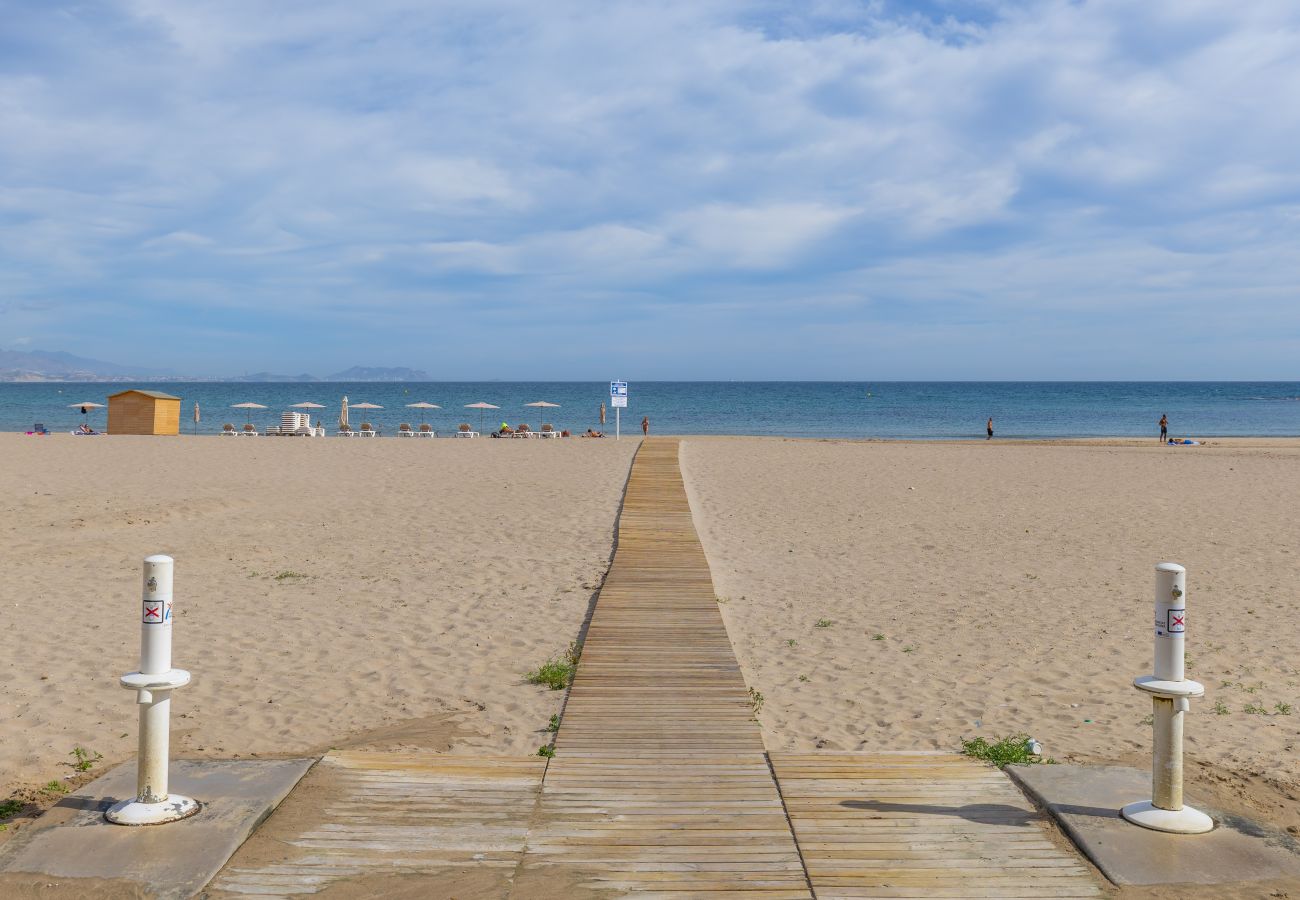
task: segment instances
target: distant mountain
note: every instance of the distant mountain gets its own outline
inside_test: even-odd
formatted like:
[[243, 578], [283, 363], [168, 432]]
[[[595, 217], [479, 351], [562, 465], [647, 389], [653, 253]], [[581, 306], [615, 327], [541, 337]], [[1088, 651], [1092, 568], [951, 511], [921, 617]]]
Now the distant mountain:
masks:
[[240, 376], [231, 377], [226, 380], [233, 382], [313, 382], [318, 380], [310, 374], [288, 375], [261, 372]]
[[124, 365], [82, 357], [60, 351], [34, 351], [0, 350], [0, 381], [66, 381], [129, 380], [134, 377], [156, 378], [174, 376], [170, 370], [131, 365]]
[[0, 382], [44, 382], [165, 380], [180, 381], [280, 382], [296, 383], [313, 382], [320, 380], [352, 382], [429, 381], [427, 372], [403, 367], [354, 367], [321, 379], [309, 374], [288, 375], [264, 372], [221, 378], [176, 374], [171, 370], [120, 364], [80, 357], [61, 351], [34, 351], [0, 350]]
[[327, 381], [350, 382], [429, 381], [430, 379], [426, 372], [403, 367], [386, 368], [382, 367], [366, 367], [356, 366], [344, 371], [332, 374], [323, 380]]

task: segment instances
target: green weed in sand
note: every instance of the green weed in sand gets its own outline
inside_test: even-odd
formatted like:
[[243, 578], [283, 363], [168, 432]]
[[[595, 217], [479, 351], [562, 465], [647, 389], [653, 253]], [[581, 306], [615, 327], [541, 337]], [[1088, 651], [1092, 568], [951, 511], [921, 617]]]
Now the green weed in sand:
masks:
[[1025, 734], [1015, 734], [990, 742], [981, 736], [970, 740], [962, 740], [962, 754], [986, 761], [1000, 768], [1010, 764], [1022, 764], [1053, 763], [1051, 759], [1044, 759], [1031, 752], [1029, 745], [1029, 737]]
[[52, 794], [61, 794], [68, 792], [68, 787], [57, 780], [51, 780], [40, 789], [43, 791]]
[[69, 755], [74, 756], [75, 762], [72, 764], [74, 769], [79, 772], [85, 772], [93, 768], [94, 764], [102, 759], [102, 754], [96, 752], [88, 751], [84, 748], [78, 745], [73, 748]]
[[560, 725], [560, 718], [557, 714], [553, 714], [550, 718], [550, 720], [545, 730], [552, 733], [558, 732]]
[[824, 618], [819, 620], [815, 623], [814, 627], [821, 628], [827, 628], [832, 626], [833, 622], [830, 620]]
[[537, 754], [539, 757], [552, 758], [555, 756], [555, 751], [553, 747], [549, 745], [544, 745], [538, 748]]
[[302, 579], [307, 577], [305, 574], [287, 570], [280, 572], [274, 576], [274, 580], [278, 581], [295, 580]]
[[5, 819], [10, 818], [18, 814], [23, 809], [23, 803], [17, 800], [9, 799], [4, 801], [0, 801], [0, 819]]
[[537, 669], [524, 675], [528, 683], [545, 685], [554, 690], [565, 690], [572, 681], [581, 655], [582, 644], [575, 640], [560, 659], [552, 658]]

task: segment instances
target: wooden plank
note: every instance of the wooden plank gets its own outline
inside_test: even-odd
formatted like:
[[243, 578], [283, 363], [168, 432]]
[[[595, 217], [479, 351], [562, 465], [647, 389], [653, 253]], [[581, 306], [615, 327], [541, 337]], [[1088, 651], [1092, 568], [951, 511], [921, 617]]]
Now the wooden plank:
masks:
[[958, 755], [806, 754], [773, 753], [769, 758], [817, 898], [843, 897], [916, 898], [972, 897], [1079, 898], [1102, 896], [1090, 871], [1070, 852], [1049, 841], [1039, 814], [1000, 771]]

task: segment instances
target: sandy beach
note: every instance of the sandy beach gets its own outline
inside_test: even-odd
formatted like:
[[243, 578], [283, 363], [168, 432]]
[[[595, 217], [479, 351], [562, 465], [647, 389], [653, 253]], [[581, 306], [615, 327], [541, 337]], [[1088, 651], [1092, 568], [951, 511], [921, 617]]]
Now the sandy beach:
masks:
[[520, 674], [564, 650], [578, 632], [609, 562], [618, 506], [636, 441], [433, 441], [110, 437], [87, 439], [0, 434], [0, 538], [5, 564], [0, 712], [7, 727], [0, 748], [0, 791], [68, 775], [75, 745], [103, 755], [102, 766], [121, 761], [135, 753], [136, 727], [132, 698], [116, 681], [138, 664], [141, 558], [160, 551], [176, 557], [175, 665], [192, 671], [195, 682], [175, 695], [172, 740], [175, 755], [226, 757], [294, 753], [372, 741], [463, 753], [532, 754], [548, 737], [542, 730], [564, 693], [524, 683]]
[[[192, 670], [196, 681], [176, 695], [173, 741], [175, 755], [224, 757], [318, 752], [337, 745], [493, 755], [532, 755], [563, 694], [524, 683], [521, 673], [563, 650], [578, 633], [607, 566], [634, 440], [436, 442], [117, 437], [91, 440], [0, 435], [6, 578], [0, 593], [5, 625], [0, 778], [7, 793], [69, 775], [73, 746], [104, 755], [96, 771], [135, 753], [135, 710], [116, 678], [136, 665], [139, 560], [153, 551], [176, 557], [176, 665]], [[1129, 683], [1151, 667], [1150, 608], [1154, 562], [1176, 560], [1189, 567], [1189, 674], [1208, 686], [1187, 727], [1191, 786], [1215, 802], [1284, 826], [1300, 826], [1293, 797], [1300, 786], [1300, 630], [1290, 606], [1299, 570], [1293, 516], [1300, 493], [1300, 441], [1239, 441], [1176, 449], [1127, 441], [1074, 443], [906, 443], [691, 437], [682, 446], [683, 471], [729, 632], [749, 683], [766, 697], [760, 718], [769, 750], [958, 748], [962, 738], [1030, 732], [1057, 760], [1148, 764], [1150, 705]]]
[[1300, 628], [1293, 609], [1300, 566], [1295, 515], [1300, 493], [1300, 441], [1236, 440], [1190, 449], [1132, 441], [1051, 443], [902, 443], [713, 438], [687, 440], [682, 457], [692, 504], [730, 635], [748, 679], [767, 698], [761, 717], [769, 750], [956, 748], [962, 738], [1029, 732], [1056, 760], [1149, 765], [1151, 703], [1130, 686], [1131, 678], [1151, 671], [1153, 565], [1164, 559], [1188, 567], [1188, 676], [1207, 685], [1186, 726], [1190, 786], [1219, 802], [1285, 826], [1300, 827]]

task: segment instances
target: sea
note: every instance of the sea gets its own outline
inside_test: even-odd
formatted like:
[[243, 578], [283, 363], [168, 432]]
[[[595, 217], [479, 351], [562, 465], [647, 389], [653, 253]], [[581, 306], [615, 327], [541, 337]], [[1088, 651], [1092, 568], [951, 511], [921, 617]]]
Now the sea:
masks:
[[[1229, 436], [1300, 436], [1300, 382], [633, 382], [629, 384], [627, 408], [620, 410], [622, 431], [639, 432], [641, 417], [649, 417], [652, 433], [759, 435], [802, 437], [946, 440], [984, 438], [986, 420], [992, 416], [997, 439], [1027, 439], [1119, 436], [1156, 438], [1160, 416], [1168, 415], [1171, 436], [1196, 439]], [[224, 423], [278, 424], [280, 414], [299, 402], [315, 402], [325, 407], [310, 411], [333, 435], [344, 396], [352, 406], [351, 423], [370, 421], [391, 436], [399, 423], [428, 421], [442, 435], [464, 421], [481, 430], [525, 422], [535, 429], [544, 423], [579, 432], [599, 426], [599, 404], [607, 405], [606, 434], [616, 429], [608, 382], [318, 382], [314, 383], [165, 382], [0, 383], [0, 431], [25, 431], [40, 422], [53, 431], [69, 431], [85, 420], [98, 430], [105, 428], [106, 409], [93, 409], [84, 418], [76, 404], [88, 401], [107, 403], [107, 395], [131, 388], [159, 390], [182, 398], [182, 432], [214, 436]], [[406, 405], [423, 401], [441, 406], [424, 414]], [[258, 403], [268, 408], [248, 411], [232, 407], [243, 402]], [[484, 411], [463, 408], [480, 401], [500, 408]], [[524, 405], [538, 400], [560, 405], [540, 410]], [[357, 403], [374, 403], [383, 409], [356, 410]], [[200, 421], [192, 421], [196, 403]]]

